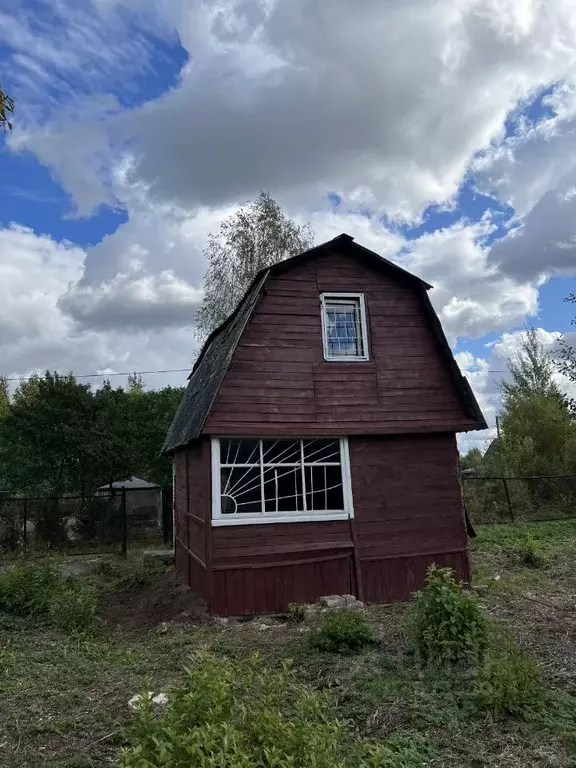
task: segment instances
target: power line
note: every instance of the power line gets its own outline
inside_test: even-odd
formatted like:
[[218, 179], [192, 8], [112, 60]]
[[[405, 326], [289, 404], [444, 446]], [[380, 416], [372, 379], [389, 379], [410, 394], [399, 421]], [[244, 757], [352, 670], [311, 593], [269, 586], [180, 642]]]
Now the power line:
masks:
[[[81, 378], [101, 378], [106, 379], [113, 376], [146, 375], [179, 372], [189, 372], [191, 367], [187, 368], [153, 370], [145, 371], [136, 371], [114, 372], [100, 373], [78, 374], [72, 374], [76, 379]], [[5, 381], [26, 381], [35, 377], [35, 375], [30, 376], [14, 377], [7, 377]], [[69, 375], [67, 374], [59, 374], [62, 375]]]
[[[76, 379], [89, 378], [102, 378], [104, 379], [115, 376], [142, 375], [148, 375], [169, 373], [178, 372], [191, 372], [192, 365], [188, 368], [170, 369], [151, 370], [145, 371], [133, 371], [98, 373], [76, 374], [70, 372]], [[464, 375], [472, 373], [505, 373], [505, 371], [500, 369], [485, 369], [487, 370], [467, 371], [463, 371]], [[26, 381], [35, 377], [34, 374], [29, 376], [5, 377], [5, 381]], [[59, 375], [69, 375], [63, 373]]]

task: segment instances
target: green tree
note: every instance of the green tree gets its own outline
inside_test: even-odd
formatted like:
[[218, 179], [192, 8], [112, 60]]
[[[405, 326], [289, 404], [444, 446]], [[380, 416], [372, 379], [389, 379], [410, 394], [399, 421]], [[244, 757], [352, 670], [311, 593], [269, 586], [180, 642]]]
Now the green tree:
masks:
[[471, 469], [475, 469], [480, 466], [483, 456], [482, 452], [479, 448], [475, 447], [464, 454], [460, 456], [460, 466], [461, 470]]
[[[561, 341], [558, 359], [560, 372], [567, 376], [572, 383], [576, 384], [576, 350], [564, 337]], [[576, 398], [569, 398], [568, 403], [572, 412], [576, 414]], [[565, 301], [576, 304], [576, 294], [573, 293], [566, 297]], [[572, 324], [576, 326], [576, 318], [572, 320]]]
[[536, 329], [530, 328], [520, 342], [517, 359], [508, 358], [507, 365], [511, 380], [501, 382], [500, 387], [503, 397], [505, 410], [510, 401], [519, 397], [531, 395], [540, 395], [557, 399], [563, 398], [553, 378], [555, 370], [551, 355], [547, 353], [538, 337]]
[[92, 439], [97, 447], [97, 455], [95, 459], [95, 474], [97, 478], [96, 487], [119, 480], [125, 479], [134, 474], [138, 474], [134, 471], [137, 460], [134, 436], [134, 426], [131, 420], [132, 416], [128, 411], [128, 405], [126, 393], [122, 388], [113, 388], [109, 380], [105, 380], [101, 388], [94, 392], [94, 417], [92, 435]]
[[[572, 483], [557, 476], [576, 474], [576, 423], [565, 398], [560, 391], [554, 379], [555, 369], [553, 359], [538, 340], [536, 332], [533, 328], [521, 340], [517, 356], [507, 362], [511, 378], [501, 384], [502, 406], [500, 417], [501, 436], [486, 453], [482, 462], [482, 471], [486, 476], [521, 478], [542, 478], [508, 481], [508, 490], [515, 515], [528, 515], [536, 514], [543, 516], [564, 512], [576, 502]], [[502, 494], [502, 489], [496, 482], [491, 504], [497, 499], [502, 511], [506, 506], [506, 500]]]
[[574, 470], [576, 427], [568, 406], [554, 379], [555, 370], [552, 358], [539, 341], [535, 329], [530, 329], [520, 343], [517, 359], [507, 361], [511, 380], [502, 382], [503, 408], [500, 419], [502, 434], [498, 452], [510, 475], [553, 475]]
[[208, 262], [208, 268], [204, 280], [205, 297], [197, 316], [197, 335], [203, 339], [232, 313], [258, 271], [311, 248], [313, 236], [308, 225], [300, 226], [287, 217], [277, 202], [267, 192], [261, 192], [256, 199], [223, 221], [218, 234], [210, 234], [205, 254]]
[[84, 486], [89, 480], [93, 464], [93, 450], [89, 439], [93, 417], [92, 400], [89, 385], [79, 384], [73, 376], [46, 372], [44, 377], [35, 376], [19, 385], [10, 404], [10, 414], [2, 421], [0, 441], [4, 467], [13, 483], [22, 492], [59, 495]]
[[157, 483], [167, 484], [171, 483], [171, 465], [168, 459], [160, 455], [161, 446], [182, 394], [182, 389], [169, 387], [156, 391], [146, 391], [142, 378], [132, 377], [126, 389], [112, 387], [108, 380], [94, 392], [89, 385], [80, 384], [72, 375], [64, 376], [47, 372], [44, 377], [36, 376], [21, 383], [12, 398], [8, 401], [5, 383], [0, 381], [0, 477], [10, 491], [30, 495], [80, 495], [87, 499], [99, 486], [136, 475]]
[[8, 382], [5, 376], [0, 375], [0, 422], [7, 418], [10, 412], [9, 389]]
[[0, 85], [0, 128], [6, 131], [12, 130], [12, 123], [10, 119], [11, 115], [13, 115], [15, 107], [13, 99], [3, 91]]
[[160, 390], [145, 391], [142, 381], [142, 390], [128, 392], [128, 412], [132, 430], [130, 438], [132, 446], [133, 466], [133, 473], [150, 481], [165, 485], [171, 485], [171, 461], [160, 454], [161, 447], [182, 395], [182, 388], [166, 387]]

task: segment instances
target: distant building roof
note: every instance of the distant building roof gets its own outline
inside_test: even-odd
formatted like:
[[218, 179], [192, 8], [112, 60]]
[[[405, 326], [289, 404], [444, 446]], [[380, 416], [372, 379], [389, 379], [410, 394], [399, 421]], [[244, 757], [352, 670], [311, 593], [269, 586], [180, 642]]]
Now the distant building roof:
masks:
[[124, 488], [129, 489], [158, 488], [158, 484], [151, 483], [141, 478], [133, 476], [128, 479], [120, 481], [116, 481], [112, 483], [108, 483], [100, 487], [98, 490], [105, 490], [111, 487], [117, 489]]

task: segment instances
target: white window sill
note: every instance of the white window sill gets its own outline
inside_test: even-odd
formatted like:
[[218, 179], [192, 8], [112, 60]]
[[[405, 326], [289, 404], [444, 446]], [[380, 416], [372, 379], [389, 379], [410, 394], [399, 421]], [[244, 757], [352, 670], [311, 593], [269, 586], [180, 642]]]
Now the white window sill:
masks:
[[212, 527], [218, 527], [238, 525], [256, 525], [286, 523], [309, 522], [344, 521], [354, 516], [352, 512], [335, 512], [331, 513], [299, 514], [250, 516], [232, 515], [229, 517], [221, 517], [212, 520]]
[[331, 357], [324, 355], [324, 362], [367, 362], [371, 359], [367, 356], [337, 356]]

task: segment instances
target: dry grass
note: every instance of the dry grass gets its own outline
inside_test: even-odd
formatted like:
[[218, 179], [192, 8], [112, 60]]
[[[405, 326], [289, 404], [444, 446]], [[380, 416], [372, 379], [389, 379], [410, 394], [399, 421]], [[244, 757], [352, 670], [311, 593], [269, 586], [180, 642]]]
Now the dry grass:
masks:
[[[123, 739], [122, 729], [130, 716], [126, 701], [140, 689], [165, 690], [177, 678], [192, 649], [207, 645], [222, 653], [245, 656], [257, 649], [271, 665], [290, 656], [312, 684], [334, 691], [342, 716], [350, 721], [352, 730], [377, 738], [410, 739], [421, 746], [422, 764], [438, 768], [518, 768], [526, 766], [564, 768], [576, 766], [576, 573], [574, 566], [575, 522], [531, 525], [529, 535], [539, 540], [545, 556], [544, 568], [526, 569], [517, 554], [518, 540], [527, 534], [526, 529], [495, 525], [481, 530], [474, 547], [475, 586], [489, 614], [510, 627], [522, 645], [537, 659], [549, 691], [546, 709], [528, 722], [518, 719], [495, 720], [479, 709], [464, 678], [424, 675], [411, 660], [405, 620], [406, 605], [371, 606], [368, 611], [379, 637], [379, 645], [356, 657], [313, 653], [306, 642], [317, 616], [301, 624], [268, 617], [222, 625], [181, 609], [182, 594], [177, 590], [179, 612], [154, 627], [116, 629], [108, 624], [93, 638], [75, 638], [26, 621], [0, 615], [0, 764], [8, 768], [36, 767], [83, 768], [112, 765]], [[141, 572], [130, 588], [130, 566], [118, 593], [125, 600], [132, 587], [137, 604], [147, 605], [144, 595], [157, 593], [162, 574], [148, 579]], [[104, 605], [109, 612], [111, 599], [109, 593]]]

